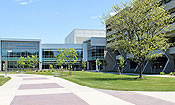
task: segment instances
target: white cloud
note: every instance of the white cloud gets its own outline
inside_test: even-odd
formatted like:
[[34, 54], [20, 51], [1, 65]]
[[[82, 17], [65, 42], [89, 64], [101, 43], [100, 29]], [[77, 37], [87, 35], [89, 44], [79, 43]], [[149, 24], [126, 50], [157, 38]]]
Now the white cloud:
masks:
[[16, 0], [16, 2], [20, 5], [27, 5], [33, 2], [31, 1], [33, 0]]
[[103, 17], [99, 16], [93, 16], [90, 18], [95, 19], [99, 19]]
[[23, 5], [27, 5], [29, 3], [27, 2], [20, 2], [17, 4]]

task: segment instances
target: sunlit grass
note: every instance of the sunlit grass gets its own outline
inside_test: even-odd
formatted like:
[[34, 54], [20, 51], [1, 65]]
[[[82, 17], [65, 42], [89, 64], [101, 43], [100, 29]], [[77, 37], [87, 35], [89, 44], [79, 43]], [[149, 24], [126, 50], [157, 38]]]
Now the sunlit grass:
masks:
[[[63, 74], [60, 72], [58, 72], [61, 78], [63, 78], [76, 83], [84, 86], [88, 86], [94, 88], [106, 89], [115, 90], [135, 91], [175, 91], [175, 78], [162, 77], [158, 77], [144, 76], [144, 79], [137, 79], [138, 76], [126, 75], [121, 75], [105, 73], [87, 72], [79, 71], [75, 71], [72, 76], [68, 75], [69, 73], [68, 71], [64, 71]], [[48, 75], [55, 75], [56, 72], [38, 72], [36, 73], [33, 74]], [[64, 76], [61, 76], [62, 75]]]
[[10, 80], [10, 77], [6, 78], [3, 77], [5, 76], [0, 76], [0, 86], [2, 86], [4, 84], [9, 80]]

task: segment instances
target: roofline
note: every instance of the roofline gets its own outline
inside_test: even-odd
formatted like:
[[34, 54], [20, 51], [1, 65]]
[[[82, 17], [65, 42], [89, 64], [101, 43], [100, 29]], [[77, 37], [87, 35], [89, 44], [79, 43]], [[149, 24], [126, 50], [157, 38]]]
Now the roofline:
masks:
[[46, 43], [48, 44], [44, 43], [46, 44], [40, 44], [43, 45], [83, 45], [81, 44], [54, 44], [50, 43], [52, 44]]
[[83, 43], [95, 38], [99, 39], [97, 38], [101, 39], [99, 38], [105, 38], [106, 40], [106, 37], [91, 37], [85, 40], [83, 40]]
[[15, 38], [0, 38], [0, 40], [9, 41], [39, 41], [40, 43], [41, 39], [27, 39]]
[[105, 29], [73, 29], [65, 38], [65, 39], [73, 32], [77, 30], [85, 30], [98, 31], [105, 31]]
[[105, 29], [75, 29], [72, 31], [79, 30], [87, 30], [100, 31], [105, 31]]

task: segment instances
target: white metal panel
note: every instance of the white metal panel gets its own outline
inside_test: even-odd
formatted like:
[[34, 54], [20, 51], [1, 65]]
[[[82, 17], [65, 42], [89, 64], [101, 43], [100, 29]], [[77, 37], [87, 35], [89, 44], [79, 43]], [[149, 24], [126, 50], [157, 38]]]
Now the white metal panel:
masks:
[[106, 46], [106, 38], [104, 37], [92, 37], [91, 40], [91, 46]]
[[65, 39], [65, 44], [75, 44], [74, 41], [75, 43], [74, 33], [74, 29]]
[[66, 37], [65, 42], [67, 44], [82, 44], [84, 40], [85, 40], [92, 37], [106, 37], [106, 33], [105, 30], [101, 30], [87, 29], [75, 29]]

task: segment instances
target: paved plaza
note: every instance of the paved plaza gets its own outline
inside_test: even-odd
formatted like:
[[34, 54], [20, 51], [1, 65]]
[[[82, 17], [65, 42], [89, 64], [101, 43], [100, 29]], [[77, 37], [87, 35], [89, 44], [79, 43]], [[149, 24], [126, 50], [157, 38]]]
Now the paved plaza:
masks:
[[81, 86], [77, 84], [71, 82], [57, 77], [40, 75], [20, 74], [11, 74], [10, 76], [12, 79], [2, 86], [0, 88], [0, 105], [175, 105], [175, 92], [153, 92], [131, 91], [117, 91], [111, 90], [95, 89], [84, 86]]

